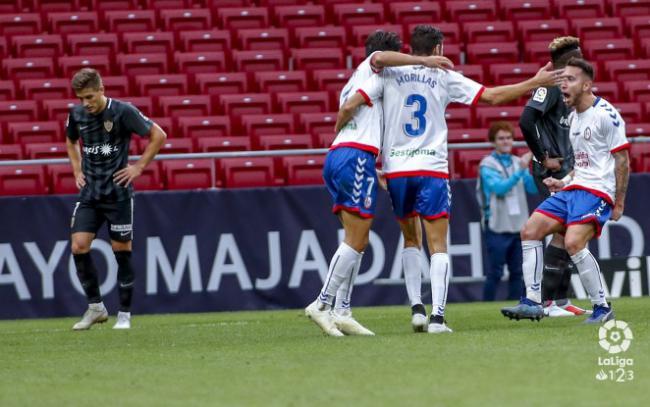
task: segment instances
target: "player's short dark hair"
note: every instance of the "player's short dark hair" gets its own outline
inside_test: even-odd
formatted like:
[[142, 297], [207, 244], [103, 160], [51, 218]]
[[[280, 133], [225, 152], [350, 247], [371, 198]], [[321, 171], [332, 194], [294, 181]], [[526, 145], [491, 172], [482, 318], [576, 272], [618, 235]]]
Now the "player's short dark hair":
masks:
[[551, 53], [551, 59], [555, 68], [563, 68], [568, 60], [573, 57], [582, 58], [583, 56], [580, 46], [580, 38], [569, 36], [555, 38], [549, 45], [550, 55]]
[[411, 52], [416, 55], [430, 55], [435, 47], [443, 42], [444, 36], [440, 30], [430, 25], [418, 25], [412, 30], [410, 42]]
[[72, 87], [75, 92], [79, 92], [85, 89], [99, 90], [103, 85], [101, 77], [98, 71], [94, 69], [90, 68], [83, 68], [74, 74], [72, 81]]
[[566, 66], [571, 66], [579, 68], [592, 80], [593, 80], [595, 76], [594, 73], [594, 69], [592, 65], [587, 61], [585, 59], [573, 57], [567, 61]]
[[377, 51], [394, 51], [399, 52], [402, 47], [402, 42], [398, 34], [388, 31], [378, 30], [368, 36], [365, 43], [366, 57]]
[[497, 121], [492, 123], [489, 129], [488, 134], [488, 140], [495, 143], [496, 135], [499, 131], [505, 131], [510, 133], [514, 138], [515, 132], [514, 126], [510, 122], [504, 121]]

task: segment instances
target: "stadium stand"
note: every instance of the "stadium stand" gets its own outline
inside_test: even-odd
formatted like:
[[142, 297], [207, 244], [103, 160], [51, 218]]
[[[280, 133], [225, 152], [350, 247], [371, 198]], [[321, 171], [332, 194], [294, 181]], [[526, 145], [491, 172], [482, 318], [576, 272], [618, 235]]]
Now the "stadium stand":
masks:
[[[445, 32], [445, 54], [455, 62], [457, 71], [486, 85], [511, 83], [531, 76], [548, 59], [548, 42], [557, 35], [580, 35], [584, 52], [597, 66], [596, 92], [614, 103], [628, 124], [628, 137], [649, 136], [650, 94], [650, 0], [530, 0], [367, 1], [165, 0], [101, 0], [45, 1], [0, 2], [0, 161], [65, 156], [63, 124], [70, 106], [77, 102], [69, 85], [70, 76], [81, 67], [93, 67], [101, 71], [108, 95], [132, 102], [164, 128], [170, 137], [161, 152], [216, 152], [328, 147], [334, 137], [333, 130], [340, 91], [358, 63], [365, 59], [364, 40], [377, 27], [400, 32], [406, 45], [415, 24], [432, 23]], [[136, 183], [137, 189], [179, 189], [320, 184], [323, 155], [158, 161]], [[70, 172], [64, 164], [0, 166], [0, 194], [70, 193], [75, 191]], [[517, 123], [524, 99], [510, 106], [469, 108], [453, 105], [446, 110], [450, 143], [485, 141], [490, 122], [501, 118]], [[477, 159], [484, 150], [453, 151], [450, 155], [453, 176], [475, 177]], [[650, 171], [648, 144], [634, 144], [631, 152], [634, 171]], [[133, 137], [131, 152], [141, 153], [147, 141]]]

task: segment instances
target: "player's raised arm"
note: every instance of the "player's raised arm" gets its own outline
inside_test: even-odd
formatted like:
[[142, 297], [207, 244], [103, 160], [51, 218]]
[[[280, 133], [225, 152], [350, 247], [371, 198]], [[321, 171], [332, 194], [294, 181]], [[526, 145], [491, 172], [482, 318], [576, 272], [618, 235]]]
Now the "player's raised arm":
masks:
[[357, 90], [353, 95], [349, 97], [346, 101], [340, 108], [337, 117], [337, 121], [335, 127], [335, 132], [338, 133], [352, 118], [359, 107], [365, 104], [370, 107], [372, 107], [374, 102], [380, 99], [383, 94], [383, 79], [381, 75], [371, 75]]
[[485, 103], [492, 105], [497, 105], [506, 103], [517, 99], [523, 96], [530, 91], [540, 87], [555, 86], [559, 84], [563, 70], [553, 70], [550, 61], [537, 72], [535, 76], [527, 80], [511, 85], [498, 86], [493, 88], [486, 88], [481, 95], [479, 101]]

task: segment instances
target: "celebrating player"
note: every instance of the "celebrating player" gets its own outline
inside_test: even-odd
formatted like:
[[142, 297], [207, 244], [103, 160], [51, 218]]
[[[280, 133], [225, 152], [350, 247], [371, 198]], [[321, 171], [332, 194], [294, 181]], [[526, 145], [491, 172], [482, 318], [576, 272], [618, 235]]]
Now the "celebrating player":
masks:
[[[354, 335], [375, 335], [352, 317], [350, 299], [355, 278], [359, 269], [364, 250], [368, 243], [369, 233], [376, 202], [377, 180], [375, 161], [380, 147], [382, 135], [382, 110], [380, 104], [349, 113], [355, 117], [345, 128], [337, 129], [338, 134], [326, 159], [323, 176], [334, 203], [333, 212], [337, 214], [345, 230], [345, 238], [332, 258], [326, 279], [318, 298], [305, 309], [305, 314], [330, 336]], [[377, 31], [368, 37], [365, 45], [367, 58], [361, 63], [343, 89], [341, 95], [341, 104], [357, 91], [358, 87], [372, 75], [387, 66], [418, 64], [434, 67], [451, 66], [451, 61], [443, 57], [416, 57], [399, 53], [402, 43], [398, 36], [391, 32]], [[336, 302], [333, 313], [331, 310], [335, 296]]]
[[[77, 186], [80, 190], [79, 200], [75, 205], [71, 225], [71, 246], [78, 277], [88, 300], [89, 306], [82, 319], [73, 326], [73, 330], [88, 330], [93, 324], [107, 321], [108, 313], [102, 301], [96, 270], [90, 254], [91, 244], [102, 224], [107, 221], [112, 246], [118, 266], [118, 286], [120, 306], [115, 329], [129, 329], [134, 276], [131, 261], [133, 230], [133, 180], [138, 177], [158, 152], [166, 137], [162, 129], [130, 104], [106, 97], [101, 77], [95, 69], [84, 68], [75, 74], [71, 86], [82, 103], [71, 108], [66, 124], [67, 148]], [[132, 133], [149, 137], [150, 141], [141, 158], [135, 164], [128, 164], [129, 143]], [[82, 140], [82, 155], [78, 140]]]
[[575, 157], [574, 171], [561, 180], [551, 177], [543, 181], [552, 192], [559, 191], [544, 201], [531, 216], [521, 232], [524, 280], [526, 287], [526, 295], [517, 306], [502, 308], [502, 315], [512, 318], [539, 319], [543, 317], [540, 286], [542, 270], [542, 238], [553, 233], [565, 233], [564, 244], [576, 268], [593, 305], [593, 312], [586, 323], [601, 323], [614, 318], [614, 313], [606, 300], [598, 263], [587, 247], [589, 240], [600, 235], [602, 227], [610, 218], [615, 221], [622, 217], [629, 176], [629, 144], [625, 135], [625, 123], [614, 107], [608, 102], [592, 93], [594, 74], [593, 67], [584, 59], [572, 58], [567, 62], [560, 90], [567, 106], [576, 109], [569, 115], [570, 129], [570, 138]]
[[[549, 177], [561, 179], [569, 174], [573, 169], [574, 159], [569, 134], [569, 124], [568, 120], [570, 109], [564, 102], [559, 87], [538, 88], [523, 110], [520, 125], [525, 139], [535, 158], [533, 162], [533, 175], [539, 189], [546, 198], [550, 195], [548, 188], [544, 185], [543, 180]], [[572, 304], [568, 298], [572, 271], [574, 267], [569, 255], [564, 248], [564, 237], [556, 232], [544, 253], [544, 269], [542, 283], [542, 297], [545, 307], [545, 315], [552, 317], [581, 315], [588, 312]], [[582, 57], [578, 37], [560, 37], [554, 39], [549, 46], [552, 61], [555, 69], [564, 68], [568, 60], [573, 57]]]
[[[417, 230], [420, 218], [424, 220], [425, 233], [431, 254], [430, 269], [433, 309], [427, 328], [426, 311], [422, 304], [412, 305], [412, 322], [416, 331], [426, 330], [431, 333], [451, 332], [444, 321], [444, 317], [450, 273], [447, 246], [448, 216], [450, 208], [450, 196], [447, 153], [447, 129], [444, 110], [451, 101], [473, 106], [480, 101], [492, 104], [501, 104], [518, 98], [535, 88], [555, 84], [561, 71], [549, 71], [550, 63], [532, 78], [516, 84], [491, 88], [486, 88], [456, 72], [429, 68], [419, 65], [385, 69], [382, 74], [372, 76], [346, 104], [340, 112], [336, 128], [343, 126], [351, 116], [349, 112], [365, 103], [371, 107], [382, 97], [385, 119], [383, 148], [382, 146], [383, 166], [395, 214], [399, 220], [406, 247], [418, 248]], [[414, 56], [443, 55], [443, 35], [438, 29], [427, 25], [418, 25], [411, 35], [411, 49]], [[406, 284], [413, 284], [409, 292], [419, 292], [422, 278], [414, 274], [422, 271], [419, 263], [412, 268], [405, 270]]]

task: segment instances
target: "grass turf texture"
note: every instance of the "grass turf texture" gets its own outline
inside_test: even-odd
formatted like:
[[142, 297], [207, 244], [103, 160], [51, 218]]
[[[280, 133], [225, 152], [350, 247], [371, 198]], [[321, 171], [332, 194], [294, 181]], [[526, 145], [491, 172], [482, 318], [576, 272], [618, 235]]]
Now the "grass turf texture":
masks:
[[113, 331], [114, 318], [85, 332], [71, 332], [75, 318], [0, 322], [0, 406], [51, 405], [135, 405], [208, 405], [321, 406], [343, 405], [366, 406], [423, 405], [542, 406], [554, 405], [583, 406], [644, 405], [650, 382], [650, 298], [615, 300], [617, 316], [630, 324], [635, 337], [629, 350], [620, 356], [634, 359], [634, 381], [625, 383], [599, 382], [595, 377], [600, 369], [596, 359], [609, 355], [598, 346], [597, 326], [581, 325], [582, 318], [545, 319], [540, 322], [507, 320], [498, 311], [505, 303], [450, 304], [448, 311], [449, 324], [456, 332], [445, 335], [413, 334], [410, 327], [410, 310], [407, 306], [355, 308], [355, 318], [377, 333], [376, 337], [327, 338], [300, 311], [252, 312], [134, 316], [132, 331]]

